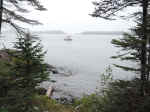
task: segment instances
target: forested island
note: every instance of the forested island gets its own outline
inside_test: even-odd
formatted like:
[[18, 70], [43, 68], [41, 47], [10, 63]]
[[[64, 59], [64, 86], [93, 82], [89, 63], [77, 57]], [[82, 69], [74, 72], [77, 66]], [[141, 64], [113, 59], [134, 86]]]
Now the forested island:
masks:
[[121, 35], [125, 32], [119, 31], [85, 31], [79, 34], [86, 35], [115, 35], [113, 34], [117, 35]]
[[47, 30], [45, 31], [33, 31], [33, 33], [48, 34], [53, 35], [53, 34], [56, 35], [54, 34], [58, 35], [67, 34], [63, 31], [59, 30], [48, 30], [50, 31]]
[[[84, 31], [80, 33], [76, 33], [79, 35], [122, 35], [125, 33], [122, 31]], [[47, 30], [45, 31], [33, 31], [33, 33], [47, 34], [54, 35], [63, 35], [68, 34], [66, 32], [59, 30], [48, 30], [50, 31]]]

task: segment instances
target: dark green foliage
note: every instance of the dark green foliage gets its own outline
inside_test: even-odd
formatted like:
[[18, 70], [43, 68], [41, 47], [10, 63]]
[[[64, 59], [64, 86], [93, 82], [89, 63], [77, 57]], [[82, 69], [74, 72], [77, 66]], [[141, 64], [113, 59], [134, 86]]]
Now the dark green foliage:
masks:
[[56, 100], [50, 99], [49, 98], [45, 96], [41, 96], [37, 95], [36, 97], [35, 95], [33, 102], [36, 106], [37, 107], [38, 107], [37, 111], [35, 112], [75, 112], [71, 105], [64, 105], [57, 102]]
[[0, 31], [1, 29], [1, 24], [2, 22], [6, 23], [10, 25], [14, 28], [15, 28], [18, 33], [20, 34], [24, 34], [25, 31], [26, 30], [19, 25], [20, 21], [21, 23], [25, 23], [35, 25], [42, 24], [37, 21], [38, 20], [33, 20], [25, 17], [24, 14], [25, 13], [29, 13], [31, 8], [29, 7], [33, 7], [36, 10], [42, 11], [46, 10], [41, 4], [39, 0], [1, 0], [0, 9]]
[[[142, 10], [134, 12], [132, 14], [133, 17], [136, 18], [137, 25], [135, 29], [131, 29], [133, 30], [133, 34], [125, 34], [123, 39], [119, 39], [119, 40], [114, 39], [112, 42], [114, 44], [118, 47], [121, 47], [125, 52], [126, 53], [113, 57], [114, 58], [119, 58], [122, 60], [131, 60], [137, 62], [141, 66], [137, 68], [134, 67], [134, 68], [117, 65], [114, 65], [125, 70], [140, 71], [140, 76], [142, 81], [141, 86], [141, 95], [145, 96], [146, 89], [147, 84], [146, 84], [149, 79], [150, 71], [149, 67], [150, 63], [150, 51], [148, 47], [146, 46], [150, 46], [149, 31], [149, 23], [150, 5], [150, 1], [148, 0], [100, 0], [98, 1], [92, 3], [95, 5], [95, 11], [91, 15], [94, 17], [100, 17], [106, 19], [117, 19], [113, 17], [119, 16], [118, 15], [117, 11], [118, 12], [129, 7], [133, 7], [137, 6], [141, 8]], [[126, 14], [125, 16], [122, 16], [129, 18]]]
[[[129, 34], [125, 33], [123, 38], [119, 39], [114, 39], [112, 40], [112, 44], [117, 47], [121, 48], [122, 52], [123, 50], [122, 54], [120, 53], [119, 55], [111, 57], [115, 59], [118, 58], [123, 61], [125, 60], [134, 62], [135, 63], [139, 64], [141, 59], [141, 45], [143, 41], [143, 40], [140, 39], [139, 36], [138, 36], [134, 34]], [[130, 67], [118, 65], [115, 65], [115, 66], [123, 69], [129, 71], [140, 71], [141, 69], [142, 68], [137, 66], [133, 67]]]
[[30, 34], [27, 34], [25, 38], [18, 38], [18, 42], [16, 42], [15, 47], [16, 48], [18, 52], [14, 55], [11, 57], [14, 57], [14, 63], [15, 63], [12, 69], [12, 72], [14, 72], [17, 78], [19, 75], [24, 77], [20, 80], [22, 84], [23, 82], [27, 84], [29, 84], [25, 86], [32, 88], [32, 89], [38, 86], [42, 82], [48, 80], [48, 76], [49, 74], [47, 66], [44, 61], [44, 56], [45, 52], [42, 52], [42, 47], [41, 47], [39, 42], [35, 42]]
[[103, 100], [100, 98], [102, 97], [96, 94], [93, 94], [89, 96], [85, 96], [79, 100], [76, 100], [76, 101], [74, 105], [75, 110], [78, 112], [102, 112], [100, 111], [102, 107], [101, 104], [103, 104]]
[[127, 19], [134, 17], [138, 17], [140, 13], [138, 12], [134, 12], [132, 13], [134, 14], [128, 13], [132, 15], [128, 15], [126, 12], [125, 15], [119, 15], [118, 12], [121, 11], [122, 11], [130, 7], [143, 7], [143, 0], [96, 0], [98, 1], [94, 1], [93, 4], [95, 6], [95, 10], [94, 11], [91, 15], [91, 16], [96, 17], [104, 18], [105, 19], [111, 20], [118, 19], [114, 17], [116, 17], [123, 18], [121, 19], [125, 19], [129, 18]]
[[[138, 19], [137, 17], [137, 25], [136, 27], [131, 29], [131, 33], [124, 33], [123, 38], [119, 39], [114, 39], [112, 40], [112, 44], [116, 47], [122, 48], [120, 49], [124, 52], [120, 52], [120, 54], [116, 56], [111, 57], [113, 58], [118, 58], [123, 61], [125, 60], [135, 62], [133, 63], [137, 63], [137, 65], [141, 65], [140, 64], [142, 57], [142, 45], [144, 42], [145, 44], [147, 40], [143, 39], [142, 36], [142, 29], [143, 31], [142, 25], [142, 21], [140, 16]], [[141, 71], [141, 67], [139, 66], [134, 67], [130, 68], [121, 66], [119, 65], [115, 65], [115, 66], [125, 69], [125, 70], [138, 71], [140, 72]], [[147, 28], [147, 32], [150, 32], [150, 22], [148, 22], [147, 25], [148, 25]], [[149, 52], [149, 48], [147, 47], [145, 50], [148, 52]], [[150, 15], [149, 14], [147, 19], [150, 19]], [[147, 58], [149, 54], [149, 53], [147, 53]], [[148, 62], [146, 66], [148, 67]], [[147, 42], [147, 46], [149, 45]], [[148, 33], [147, 33], [148, 35], [150, 34]]]
[[78, 110], [80, 112], [149, 112], [150, 110], [150, 97], [148, 94], [144, 97], [142, 97], [140, 91], [139, 91], [141, 87], [140, 85], [141, 81], [140, 79], [133, 79], [135, 80], [128, 81], [120, 80], [114, 81], [110, 83], [107, 90], [105, 90], [105, 94], [103, 94], [99, 93], [88, 96], [86, 96], [81, 99], [76, 101], [75, 105], [74, 105], [77, 111]]
[[[124, 34], [124, 37], [121, 39], [113, 39], [112, 42], [116, 47], [120, 47], [121, 48], [123, 52], [117, 56], [112, 57], [114, 58], [118, 58], [122, 60], [128, 60], [133, 62], [137, 64], [137, 66], [133, 67], [122, 66], [120, 65], [115, 65], [115, 66], [123, 69], [129, 71], [135, 71], [139, 73], [141, 73], [141, 80], [144, 82], [141, 82], [141, 88], [143, 92], [143, 93], [141, 94], [145, 94], [144, 91], [148, 91], [146, 89], [148, 88], [147, 81], [149, 80], [149, 76], [150, 66], [149, 68], [150, 60], [150, 48], [148, 46], [150, 45], [149, 40], [148, 38], [144, 38], [143, 35], [143, 33], [140, 33], [143, 31], [142, 22], [141, 18], [138, 18], [137, 21], [138, 24], [137, 25], [133, 30], [132, 28], [132, 33], [130, 34]], [[148, 21], [147, 26], [147, 30], [145, 31], [149, 32], [150, 30], [149, 26], [150, 24]], [[146, 37], [150, 36], [149, 35], [149, 33], [146, 33]], [[150, 16], [148, 14], [147, 18], [148, 20]], [[142, 46], [144, 45], [145, 47]]]
[[31, 35], [29, 34], [27, 34], [25, 38], [18, 38], [18, 42], [15, 43], [16, 52], [13, 53], [8, 51], [8, 55], [9, 54], [11, 58], [11, 62], [7, 63], [9, 64], [4, 64], [5, 66], [9, 68], [8, 71], [9, 72], [4, 72], [4, 74], [0, 74], [0, 82], [1, 86], [0, 87], [1, 91], [0, 98], [0, 108], [4, 107], [5, 108], [10, 112], [31, 112], [35, 111], [34, 105], [32, 102], [32, 100], [35, 94], [39, 94], [38, 93], [36, 88], [44, 81], [50, 80], [49, 79], [49, 73], [47, 67], [47, 66], [44, 62], [44, 57], [43, 57], [45, 53], [42, 52], [42, 48], [38, 42], [31, 40], [33, 39]]
[[0, 109], [0, 112], [9, 112], [5, 109]]
[[[147, 93], [144, 97], [142, 96], [141, 95], [140, 88], [141, 90], [141, 83], [142, 81], [138, 78], [137, 78], [130, 80], [113, 80], [111, 72], [112, 71], [110, 67], [108, 69], [107, 67], [106, 73], [102, 74], [103, 77], [101, 83], [105, 86], [101, 87], [100, 85], [99, 91], [96, 92], [96, 94], [93, 94], [89, 96], [86, 96], [80, 99], [81, 100], [76, 100], [74, 106], [76, 110], [76, 111], [81, 112], [149, 112], [150, 110], [150, 106], [149, 108], [150, 102], [150, 91], [148, 91], [148, 95]], [[150, 85], [150, 82], [148, 82], [148, 85]], [[148, 89], [150, 90], [150, 86], [147, 87], [149, 87]]]
[[6, 23], [10, 25], [14, 28], [15, 28], [20, 37], [15, 45], [17, 52], [11, 53], [13, 52], [8, 52], [10, 60], [5, 60], [3, 64], [3, 60], [0, 60], [0, 92], [0, 109], [3, 109], [3, 111], [7, 110], [10, 112], [33, 112], [35, 109], [33, 104], [32, 103], [33, 96], [38, 93], [37, 92], [36, 87], [41, 83], [48, 80], [48, 70], [46, 65], [44, 62], [43, 57], [45, 53], [42, 53], [42, 48], [39, 43], [34, 42], [31, 38], [32, 38], [32, 36], [26, 33], [25, 29], [20, 27], [21, 26], [17, 23], [25, 23], [35, 25], [40, 24], [38, 21], [29, 19], [22, 15], [25, 13], [28, 13], [30, 8], [24, 7], [24, 5], [26, 6], [30, 6], [36, 9], [41, 11], [46, 9], [40, 4], [39, 0], [1, 0], [0, 5], [0, 32], [1, 30], [1, 26], [2, 22]]
[[36, 93], [40, 95], [45, 95], [47, 91], [47, 89], [39, 87], [36, 89]]
[[108, 99], [104, 101], [106, 102], [105, 103], [103, 112], [132, 112], [130, 111], [139, 112], [146, 112], [150, 111], [150, 106], [149, 108], [150, 102], [149, 104], [150, 99], [149, 95], [147, 95], [144, 97], [142, 97], [140, 92], [139, 90], [141, 89], [140, 84], [141, 83], [139, 79], [134, 79], [136, 80], [128, 81], [118, 80], [118, 81], [111, 83], [109, 89], [106, 93], [106, 96], [104, 96]]

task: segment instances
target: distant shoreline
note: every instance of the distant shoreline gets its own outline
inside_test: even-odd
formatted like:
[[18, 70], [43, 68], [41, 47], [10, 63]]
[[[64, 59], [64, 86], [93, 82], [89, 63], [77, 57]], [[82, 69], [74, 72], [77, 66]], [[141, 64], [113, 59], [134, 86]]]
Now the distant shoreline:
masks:
[[[105, 31], [84, 31], [86, 32], [76, 33], [74, 34], [77, 35], [120, 35], [124, 34], [124, 32], [118, 31], [110, 31], [112, 32], [108, 31], [109, 32]], [[66, 35], [68, 34], [63, 31], [37, 31], [33, 33], [39, 33], [44, 34], [44, 33], [52, 35]]]
[[86, 31], [79, 34], [86, 35], [121, 35], [125, 33], [123, 32], [117, 31], [119, 32], [115, 31]]
[[[83, 32], [71, 34], [74, 35], [74, 34], [77, 35], [122, 35], [125, 33], [122, 31], [83, 31]], [[36, 34], [38, 33], [39, 35], [39, 33], [42, 34], [59, 35], [67, 35], [72, 33], [67, 33], [61, 30], [48, 30], [50, 31], [46, 30], [44, 31], [31, 31], [31, 33]], [[3, 33], [7, 33], [12, 31], [6, 30], [8, 31], [4, 31]]]
[[45, 33], [53, 35], [53, 34], [56, 35], [54, 34], [59, 35], [65, 35], [66, 33], [60, 30], [61, 31], [58, 30], [54, 31], [56, 30], [52, 31], [35, 31], [32, 33], [43, 33], [41, 34]]

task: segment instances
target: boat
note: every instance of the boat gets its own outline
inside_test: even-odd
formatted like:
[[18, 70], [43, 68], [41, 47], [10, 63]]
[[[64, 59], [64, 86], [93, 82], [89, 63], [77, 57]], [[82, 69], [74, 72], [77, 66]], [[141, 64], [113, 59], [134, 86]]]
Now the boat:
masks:
[[69, 35], [65, 38], [63, 39], [66, 41], [72, 41], [71, 35]]

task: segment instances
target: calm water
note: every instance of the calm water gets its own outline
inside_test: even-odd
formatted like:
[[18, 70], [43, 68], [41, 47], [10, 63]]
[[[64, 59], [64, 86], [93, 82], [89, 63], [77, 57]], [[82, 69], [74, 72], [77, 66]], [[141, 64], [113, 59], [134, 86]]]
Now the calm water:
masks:
[[[72, 35], [72, 41], [64, 41], [64, 38], [66, 38], [66, 35], [59, 35], [41, 34], [37, 34], [39, 35], [45, 50], [47, 51], [47, 53], [45, 57], [45, 61], [48, 63], [66, 71], [72, 72], [70, 73], [73, 75], [67, 76], [59, 74], [50, 76], [52, 80], [53, 79], [57, 81], [53, 85], [48, 82], [44, 83], [44, 87], [46, 87], [46, 88], [50, 85], [52, 85], [56, 87], [58, 91], [55, 95], [58, 96], [61, 94], [65, 95], [69, 95], [70, 94], [75, 96], [79, 96], [83, 94], [89, 94], [94, 92], [96, 88], [99, 84], [100, 74], [104, 73], [105, 69], [109, 66], [107, 65], [111, 65], [114, 63], [120, 64], [124, 64], [118, 60], [114, 60], [110, 58], [112, 56], [116, 54], [119, 50], [119, 49], [115, 47], [110, 43], [113, 38], [119, 38], [122, 36], [120, 35]], [[16, 41], [15, 40], [15, 36], [13, 33], [11, 36], [7, 33], [2, 35], [6, 37], [5, 38], [1, 38], [1, 40], [6, 46], [12, 48], [12, 42]], [[131, 73], [129, 73], [125, 72], [119, 69], [113, 68], [113, 74], [115, 78], [120, 78], [129, 79]], [[1, 47], [3, 44], [1, 43]], [[126, 64], [128, 63], [123, 63]]]

